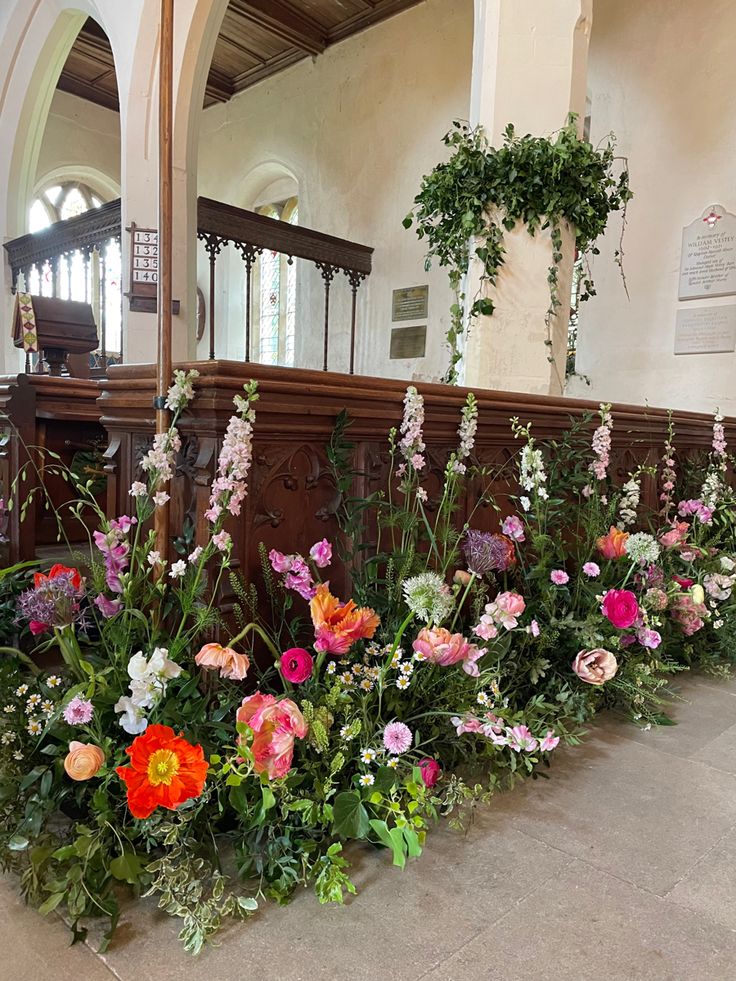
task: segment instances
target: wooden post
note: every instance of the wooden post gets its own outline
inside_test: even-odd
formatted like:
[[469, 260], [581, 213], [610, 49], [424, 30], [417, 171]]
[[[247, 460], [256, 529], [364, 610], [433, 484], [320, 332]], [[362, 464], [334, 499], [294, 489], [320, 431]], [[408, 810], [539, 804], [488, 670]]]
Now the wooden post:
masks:
[[[161, 0], [160, 44], [159, 53], [159, 198], [158, 221], [159, 243], [159, 266], [157, 300], [158, 332], [157, 393], [155, 401], [157, 433], [165, 432], [169, 425], [169, 413], [165, 405], [166, 394], [172, 378], [172, 241], [173, 207], [172, 187], [173, 165], [172, 143], [173, 127], [173, 0]], [[156, 546], [163, 558], [167, 558], [169, 542], [169, 502], [155, 509]]]

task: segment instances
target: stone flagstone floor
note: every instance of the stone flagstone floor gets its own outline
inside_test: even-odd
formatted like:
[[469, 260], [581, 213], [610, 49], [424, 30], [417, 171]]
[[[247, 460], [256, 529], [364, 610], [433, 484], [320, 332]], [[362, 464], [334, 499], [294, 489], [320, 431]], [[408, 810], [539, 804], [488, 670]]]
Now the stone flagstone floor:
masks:
[[19, 901], [11, 880], [0, 880], [0, 978], [16, 981], [243, 981], [520, 981], [734, 981], [736, 966], [736, 679], [723, 683], [704, 677], [682, 680], [682, 700], [673, 711], [680, 725], [646, 733], [606, 716], [591, 731], [582, 748], [560, 752], [548, 780], [529, 781], [482, 811], [465, 838], [440, 826], [424, 855], [403, 873], [392, 868], [385, 853], [358, 851], [356, 877], [360, 894], [344, 907], [320, 907], [311, 892], [302, 892], [287, 909], [269, 907], [248, 924], [226, 929], [220, 946], [193, 959], [178, 948], [176, 924], [147, 901], [126, 909], [113, 945], [103, 957], [84, 944], [69, 949], [66, 928], [55, 916], [43, 920]]

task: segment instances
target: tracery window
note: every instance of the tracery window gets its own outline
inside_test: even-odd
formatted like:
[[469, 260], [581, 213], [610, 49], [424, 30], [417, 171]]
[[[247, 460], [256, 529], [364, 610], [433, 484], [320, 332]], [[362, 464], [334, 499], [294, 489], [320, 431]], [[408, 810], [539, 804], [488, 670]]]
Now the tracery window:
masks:
[[[296, 261], [280, 253], [264, 250], [259, 258], [254, 270], [251, 322], [253, 326], [251, 355], [254, 360], [264, 364], [293, 366], [295, 355], [297, 272]], [[285, 201], [267, 205], [258, 209], [259, 213], [273, 219], [298, 224], [298, 199], [293, 197]]]
[[[47, 261], [41, 267], [33, 266], [25, 289], [34, 295], [52, 296], [91, 303], [94, 310], [101, 342], [104, 327], [104, 351], [91, 356], [93, 361], [98, 360], [100, 353], [104, 353], [108, 362], [120, 360], [122, 345], [122, 260], [119, 241], [111, 239], [99, 252], [95, 251], [88, 255], [78, 251], [58, 258], [54, 265]], [[34, 200], [30, 208], [28, 226], [31, 233], [42, 231], [57, 222], [78, 216], [103, 204], [103, 198], [87, 184], [79, 181], [64, 181], [45, 188]]]

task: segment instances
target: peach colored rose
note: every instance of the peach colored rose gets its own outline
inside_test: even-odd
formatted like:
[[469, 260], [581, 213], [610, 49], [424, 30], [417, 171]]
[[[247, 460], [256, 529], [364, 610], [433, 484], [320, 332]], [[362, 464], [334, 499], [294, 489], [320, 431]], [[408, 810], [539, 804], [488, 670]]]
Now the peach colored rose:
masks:
[[77, 741], [71, 741], [69, 745], [69, 751], [64, 761], [64, 769], [70, 778], [77, 781], [87, 780], [96, 775], [105, 761], [105, 754], [98, 746]]
[[597, 648], [588, 651], [582, 650], [576, 656], [572, 664], [572, 669], [582, 681], [594, 685], [601, 685], [615, 676], [618, 668], [617, 661], [613, 653], [601, 648]]
[[250, 667], [250, 661], [247, 655], [238, 653], [229, 647], [223, 647], [215, 642], [204, 645], [195, 658], [195, 664], [213, 670], [219, 669], [221, 677], [239, 681], [245, 678]]

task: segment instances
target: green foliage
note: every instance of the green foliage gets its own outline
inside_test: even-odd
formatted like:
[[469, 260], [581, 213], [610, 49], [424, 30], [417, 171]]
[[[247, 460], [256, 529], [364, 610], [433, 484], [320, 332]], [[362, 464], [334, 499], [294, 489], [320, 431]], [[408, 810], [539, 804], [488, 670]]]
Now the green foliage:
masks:
[[[456, 121], [443, 141], [452, 151], [450, 159], [439, 164], [424, 178], [412, 211], [404, 220], [405, 228], [415, 224], [418, 237], [427, 240], [427, 268], [433, 259], [448, 270], [449, 283], [455, 295], [447, 338], [451, 358], [446, 380], [455, 383], [460, 353], [459, 340], [465, 328], [466, 304], [464, 282], [472, 259], [478, 259], [482, 270], [479, 290], [467, 312], [471, 324], [480, 316], [492, 316], [495, 304], [485, 293], [494, 286], [505, 259], [504, 234], [522, 222], [531, 236], [549, 228], [554, 251], [548, 273], [550, 300], [546, 321], [548, 330], [547, 343], [551, 355], [550, 323], [562, 302], [558, 294], [559, 265], [562, 259], [562, 229], [565, 222], [574, 230], [576, 251], [582, 262], [588, 254], [597, 254], [596, 241], [605, 229], [611, 212], [624, 211], [631, 194], [626, 166], [615, 176], [614, 141], [612, 135], [601, 150], [578, 137], [576, 118], [573, 114], [554, 138], [518, 136], [512, 124], [507, 126], [502, 147], [490, 147], [482, 128]], [[581, 300], [587, 300], [595, 291], [587, 266], [582, 278]], [[620, 263], [622, 254], [620, 245], [615, 257]]]

